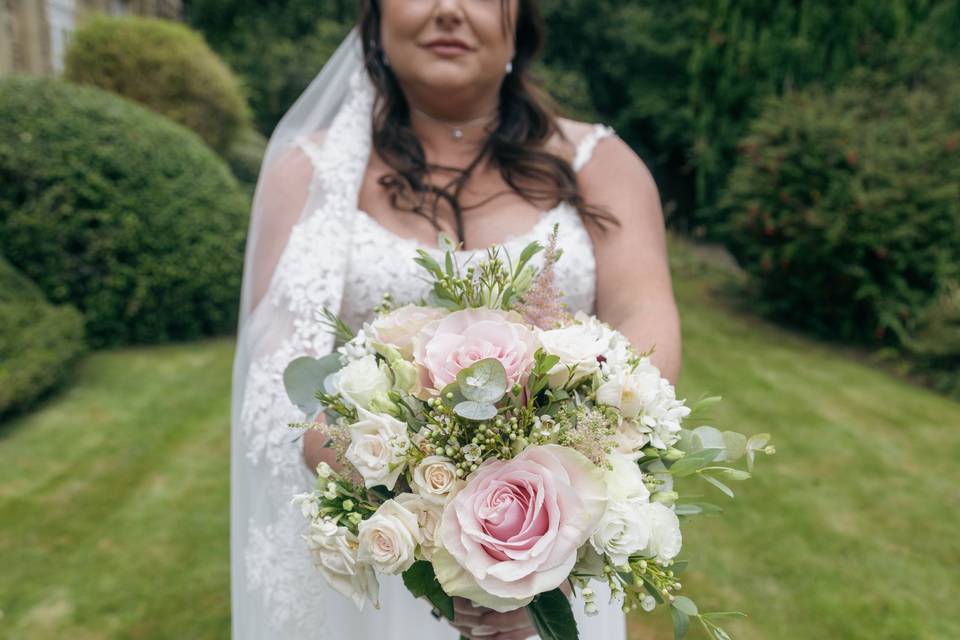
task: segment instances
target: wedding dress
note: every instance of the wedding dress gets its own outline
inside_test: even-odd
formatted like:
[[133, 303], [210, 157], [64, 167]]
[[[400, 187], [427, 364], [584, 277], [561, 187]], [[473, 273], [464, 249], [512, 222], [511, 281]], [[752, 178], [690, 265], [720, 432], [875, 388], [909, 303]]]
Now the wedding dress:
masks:
[[[303, 355], [318, 357], [332, 351], [332, 339], [319, 321], [322, 309], [331, 309], [353, 328], [359, 328], [388, 291], [396, 302], [414, 301], [427, 293], [413, 261], [417, 248], [439, 255], [439, 250], [387, 230], [357, 206], [359, 190], [371, 148], [370, 121], [374, 92], [363, 71], [352, 72], [348, 90], [319, 146], [307, 135], [297, 135], [292, 143], [311, 159], [314, 178], [303, 214], [277, 238], [249, 238], [234, 377], [231, 532], [233, 632], [234, 639], [342, 640], [454, 640], [459, 636], [446, 622], [433, 619], [426, 601], [413, 599], [398, 577], [380, 577], [380, 610], [369, 607], [359, 612], [351, 601], [328, 587], [314, 566], [302, 538], [307, 522], [289, 500], [294, 494], [309, 490], [316, 480], [303, 463], [301, 436], [285, 425], [304, 418], [287, 400], [281, 374], [290, 360]], [[596, 289], [595, 264], [590, 238], [574, 207], [564, 203], [544, 213], [530, 231], [504, 240], [503, 247], [514, 258], [530, 240], [545, 241], [554, 224], [559, 224], [559, 245], [564, 254], [556, 266], [557, 282], [570, 309], [593, 313]], [[583, 640], [624, 640], [625, 618], [616, 602], [604, 607], [610, 593], [604, 585], [594, 582], [600, 614], [586, 618], [579, 598], [573, 605]], [[573, 169], [586, 165], [598, 141], [614, 133], [609, 127], [598, 125], [579, 143]], [[274, 243], [279, 257], [264, 268], [257, 260], [258, 243]], [[250, 234], [266, 234], [270, 226], [255, 213]], [[262, 300], [252, 300], [253, 281], [269, 282]], [[462, 260], [474, 252], [463, 251]]]

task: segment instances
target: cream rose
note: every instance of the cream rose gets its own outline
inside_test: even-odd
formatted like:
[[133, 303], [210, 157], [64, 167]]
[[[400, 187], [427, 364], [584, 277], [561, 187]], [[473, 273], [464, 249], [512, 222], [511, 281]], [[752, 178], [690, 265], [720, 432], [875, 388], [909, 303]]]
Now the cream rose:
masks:
[[310, 524], [308, 532], [304, 537], [315, 564], [329, 584], [340, 593], [351, 599], [358, 608], [363, 611], [365, 601], [370, 600], [375, 607], [379, 607], [379, 587], [374, 570], [370, 565], [358, 560], [358, 537], [344, 527], [339, 527], [331, 521], [316, 521]]
[[372, 516], [359, 524], [358, 541], [359, 546], [358, 559], [369, 564], [382, 573], [389, 575], [399, 574], [408, 569], [415, 561], [415, 550], [420, 541], [420, 530], [417, 518], [412, 512], [394, 500], [388, 500], [382, 504]]
[[406, 424], [388, 415], [372, 413], [358, 407], [358, 421], [350, 426], [351, 443], [348, 447], [345, 455], [347, 459], [357, 470], [364, 479], [366, 488], [383, 485], [392, 490], [406, 463], [406, 454], [410, 446], [410, 441]]
[[332, 387], [341, 393], [349, 403], [367, 410], [372, 410], [377, 403], [382, 407], [391, 404], [387, 395], [391, 388], [392, 382], [388, 373], [382, 369], [374, 355], [367, 355], [349, 363], [333, 376]]
[[445, 316], [449, 312], [433, 307], [424, 307], [413, 305], [408, 305], [398, 308], [378, 318], [371, 323], [370, 328], [375, 340], [379, 342], [391, 344], [397, 348], [404, 358], [408, 359], [412, 357], [413, 346], [412, 341], [415, 335], [427, 324]]
[[444, 504], [464, 483], [458, 480], [456, 473], [456, 467], [450, 459], [442, 456], [433, 455], [424, 458], [414, 470], [412, 478], [412, 488], [425, 499], [437, 504]]
[[431, 502], [418, 495], [410, 493], [403, 493], [394, 498], [395, 501], [410, 511], [416, 516], [419, 527], [420, 539], [420, 555], [426, 560], [431, 560], [434, 552], [439, 544], [439, 527], [442, 517], [442, 506]]

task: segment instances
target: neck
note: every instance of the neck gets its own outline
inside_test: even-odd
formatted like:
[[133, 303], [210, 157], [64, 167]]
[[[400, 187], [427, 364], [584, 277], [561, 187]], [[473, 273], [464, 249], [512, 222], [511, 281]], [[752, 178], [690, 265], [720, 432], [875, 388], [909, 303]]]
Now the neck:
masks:
[[438, 104], [436, 100], [429, 102], [419, 101], [408, 95], [411, 127], [421, 142], [428, 156], [432, 156], [437, 163], [446, 164], [452, 161], [456, 164], [465, 159], [472, 159], [496, 127], [499, 114], [496, 94], [492, 100], [477, 101], [460, 105], [454, 103]]

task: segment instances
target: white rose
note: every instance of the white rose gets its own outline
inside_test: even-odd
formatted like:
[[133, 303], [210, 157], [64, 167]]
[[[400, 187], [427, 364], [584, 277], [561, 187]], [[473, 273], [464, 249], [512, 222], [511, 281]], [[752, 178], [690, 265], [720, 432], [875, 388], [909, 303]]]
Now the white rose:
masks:
[[674, 558], [679, 554], [682, 544], [682, 539], [679, 520], [674, 511], [660, 503], [653, 502], [640, 506], [641, 516], [649, 525], [650, 529], [649, 543], [642, 551], [643, 555], [654, 558], [659, 562], [664, 563]]
[[367, 355], [359, 359], [352, 361], [338, 372], [332, 376], [332, 385], [334, 389], [342, 394], [347, 402], [361, 408], [371, 410], [376, 402], [381, 406], [388, 406], [390, 402], [387, 395], [391, 388], [393, 382], [387, 372], [379, 365], [375, 356]]
[[359, 545], [358, 559], [369, 564], [382, 573], [392, 575], [401, 573], [409, 568], [415, 561], [415, 550], [421, 539], [419, 526], [416, 515], [394, 500], [388, 500], [381, 505], [372, 517], [359, 523], [358, 541]]
[[621, 454], [615, 452], [610, 454], [608, 458], [611, 468], [605, 472], [608, 491], [608, 499], [617, 502], [645, 503], [649, 501], [650, 493], [644, 482], [644, 477], [636, 462]]
[[644, 481], [643, 474], [634, 460], [617, 453], [612, 453], [608, 458], [611, 468], [605, 471], [608, 499], [606, 511], [591, 539], [594, 549], [599, 553], [608, 555], [616, 566], [626, 565], [629, 556], [642, 550], [649, 543], [650, 527], [649, 522], [642, 517], [638, 507], [648, 502], [650, 495]]
[[538, 338], [543, 349], [549, 355], [558, 356], [559, 362], [548, 372], [551, 387], [558, 388], [570, 382], [575, 382], [600, 370], [600, 361], [596, 358], [603, 353], [607, 346], [601, 333], [584, 324], [573, 324], [562, 328], [538, 332]]
[[351, 599], [361, 611], [364, 607], [364, 603], [369, 599], [375, 607], [379, 607], [379, 586], [373, 568], [369, 565], [358, 560], [357, 554], [358, 548], [357, 536], [345, 528], [341, 527], [330, 521], [320, 521], [311, 523], [308, 534], [303, 536], [307, 543], [315, 564], [329, 584], [340, 593]]
[[643, 516], [641, 508], [649, 505], [628, 501], [616, 501], [608, 504], [603, 517], [590, 539], [591, 544], [598, 553], [607, 555], [616, 567], [625, 566], [630, 555], [639, 553], [647, 547], [650, 541], [651, 527], [649, 519]]
[[425, 325], [446, 315], [447, 311], [433, 307], [424, 307], [413, 305], [407, 305], [396, 309], [374, 320], [370, 327], [374, 337], [377, 341], [390, 344], [396, 347], [406, 360], [412, 358], [412, 339]]
[[439, 537], [438, 533], [443, 511], [443, 506], [429, 501], [418, 495], [410, 493], [403, 493], [394, 498], [395, 501], [410, 511], [416, 516], [420, 532], [420, 546], [421, 556], [426, 560], [431, 560], [434, 552], [439, 545]]
[[358, 407], [358, 421], [350, 426], [351, 444], [347, 447], [346, 456], [363, 478], [367, 488], [379, 485], [383, 485], [392, 490], [406, 463], [406, 453], [410, 445], [406, 424], [388, 415], [372, 413]]
[[412, 479], [412, 487], [414, 491], [425, 499], [438, 504], [445, 504], [449, 499], [464, 482], [458, 480], [456, 473], [456, 467], [450, 459], [442, 456], [433, 455], [424, 458], [414, 471]]

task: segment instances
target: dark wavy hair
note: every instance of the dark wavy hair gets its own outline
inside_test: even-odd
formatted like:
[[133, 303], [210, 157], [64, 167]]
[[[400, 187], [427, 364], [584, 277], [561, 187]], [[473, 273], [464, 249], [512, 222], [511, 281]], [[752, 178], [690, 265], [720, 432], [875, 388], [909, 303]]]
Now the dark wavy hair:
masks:
[[[587, 204], [579, 193], [575, 172], [567, 160], [546, 150], [546, 143], [555, 134], [567, 139], [556, 123], [557, 110], [550, 99], [530, 76], [531, 65], [542, 50], [545, 28], [536, 0], [519, 0], [517, 24], [512, 26], [506, 0], [500, 0], [505, 33], [515, 27], [516, 48], [512, 72], [505, 77], [500, 94], [498, 124], [467, 168], [427, 165], [424, 151], [410, 124], [409, 107], [397, 79], [385, 63], [380, 38], [381, 14], [379, 0], [362, 0], [359, 27], [363, 42], [366, 68], [377, 92], [373, 120], [372, 145], [394, 173], [380, 177], [379, 183], [388, 190], [391, 206], [424, 216], [440, 231], [437, 216], [442, 201], [453, 211], [458, 239], [464, 241], [463, 208], [459, 200], [463, 188], [478, 165], [488, 156], [497, 167], [504, 181], [510, 189], [532, 204], [544, 200], [570, 203], [583, 219], [604, 229], [617, 221], [605, 210]], [[431, 170], [446, 171], [456, 176], [448, 183], [439, 187], [425, 181]], [[470, 208], [475, 208], [506, 192], [499, 192]]]

